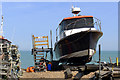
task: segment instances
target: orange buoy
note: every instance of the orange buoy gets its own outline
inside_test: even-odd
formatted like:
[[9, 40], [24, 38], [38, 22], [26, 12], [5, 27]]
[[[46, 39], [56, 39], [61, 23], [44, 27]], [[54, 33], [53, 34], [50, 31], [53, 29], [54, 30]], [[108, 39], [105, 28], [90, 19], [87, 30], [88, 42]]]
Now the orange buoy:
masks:
[[26, 72], [30, 72], [29, 67], [26, 69]]
[[29, 68], [30, 72], [34, 72], [34, 67], [31, 67]]

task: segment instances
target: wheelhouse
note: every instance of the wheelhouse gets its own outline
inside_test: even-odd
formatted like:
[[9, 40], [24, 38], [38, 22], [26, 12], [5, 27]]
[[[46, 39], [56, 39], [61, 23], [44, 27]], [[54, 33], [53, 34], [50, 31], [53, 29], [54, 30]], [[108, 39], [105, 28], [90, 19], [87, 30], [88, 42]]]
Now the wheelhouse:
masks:
[[60, 31], [58, 32], [62, 33], [62, 31], [74, 29], [81, 28], [93, 28], [94, 26], [93, 16], [76, 16], [72, 17], [64, 18], [59, 25], [59, 29]]

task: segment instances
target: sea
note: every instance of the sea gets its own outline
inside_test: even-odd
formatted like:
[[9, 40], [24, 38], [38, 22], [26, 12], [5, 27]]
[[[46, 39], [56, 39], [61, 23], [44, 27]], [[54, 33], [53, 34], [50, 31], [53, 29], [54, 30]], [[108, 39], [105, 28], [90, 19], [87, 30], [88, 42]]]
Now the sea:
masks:
[[[21, 68], [22, 68], [26, 69], [27, 67], [34, 66], [34, 58], [32, 54], [31, 55], [31, 51], [20, 51], [21, 58], [20, 56], [21, 64]], [[110, 56], [113, 64], [114, 63], [116, 62], [116, 57], [118, 57], [118, 51], [101, 51], [101, 62], [106, 62], [106, 63], [110, 62]], [[97, 50], [93, 57], [91, 62], [90, 63], [94, 64], [96, 60], [97, 62], [99, 59], [99, 53]], [[55, 56], [53, 51], [53, 58], [55, 61]], [[48, 58], [49, 60], [49, 55]]]

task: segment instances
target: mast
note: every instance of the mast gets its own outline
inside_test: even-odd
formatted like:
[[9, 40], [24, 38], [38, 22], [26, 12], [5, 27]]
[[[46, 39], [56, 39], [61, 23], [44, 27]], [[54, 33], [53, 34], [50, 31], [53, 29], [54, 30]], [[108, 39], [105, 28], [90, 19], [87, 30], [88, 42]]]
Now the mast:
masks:
[[1, 18], [2, 16], [1, 25], [0, 32], [0, 36], [3, 36], [3, 20], [2, 9], [2, 2], [1, 4]]

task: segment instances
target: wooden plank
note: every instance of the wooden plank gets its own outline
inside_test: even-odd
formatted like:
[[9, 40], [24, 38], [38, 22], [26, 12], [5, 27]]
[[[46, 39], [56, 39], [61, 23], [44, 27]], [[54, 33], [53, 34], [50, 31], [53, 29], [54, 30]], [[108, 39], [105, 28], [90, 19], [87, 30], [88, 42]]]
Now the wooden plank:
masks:
[[37, 63], [44, 63], [42, 62], [34, 62]]
[[38, 55], [45, 55], [43, 54], [35, 54]]
[[48, 52], [52, 49], [46, 48], [42, 48], [44, 49], [40, 48], [36, 48], [35, 51], [38, 52]]
[[1, 67], [0, 69], [5, 70], [9, 70], [9, 68]]
[[[105, 77], [113, 73], [111, 72], [113, 71], [100, 71], [100, 73], [101, 77]], [[99, 75], [99, 71], [96, 71], [95, 73], [98, 78]]]
[[35, 41], [35, 43], [44, 42], [48, 42], [48, 40], [43, 40], [39, 41]]
[[0, 64], [10, 64], [10, 62], [5, 61], [1, 61], [3, 62], [0, 62]]
[[[116, 68], [113, 68], [113, 72], [114, 71], [120, 71], [120, 68], [114, 67]], [[109, 68], [111, 71], [112, 69], [111, 67], [110, 67]]]
[[7, 73], [2, 73], [4, 72], [0, 73], [0, 75], [7, 75]]
[[120, 76], [120, 71], [113, 71], [114, 76], [115, 74], [119, 74]]
[[120, 77], [120, 71], [113, 71], [113, 77]]
[[48, 36], [44, 36], [40, 37], [34, 37], [35, 39], [38, 38], [38, 39], [41, 38], [48, 38]]
[[35, 46], [38, 46], [47, 45], [49, 44], [35, 44]]
[[36, 60], [44, 60], [42, 59], [33, 59]]
[[[41, 46], [45, 45], [49, 48], [48, 36], [36, 37], [35, 38], [33, 34], [32, 38], [33, 37], [32, 41], [33, 39], [33, 47], [36, 48], [38, 47], [36, 46]], [[36, 44], [34, 43], [39, 43], [42, 42], [45, 44]], [[39, 39], [43, 39], [44, 40], [39, 40]], [[45, 42], [47, 43], [44, 43]]]
[[42, 51], [35, 51], [38, 52], [44, 52], [44, 50], [40, 50]]

